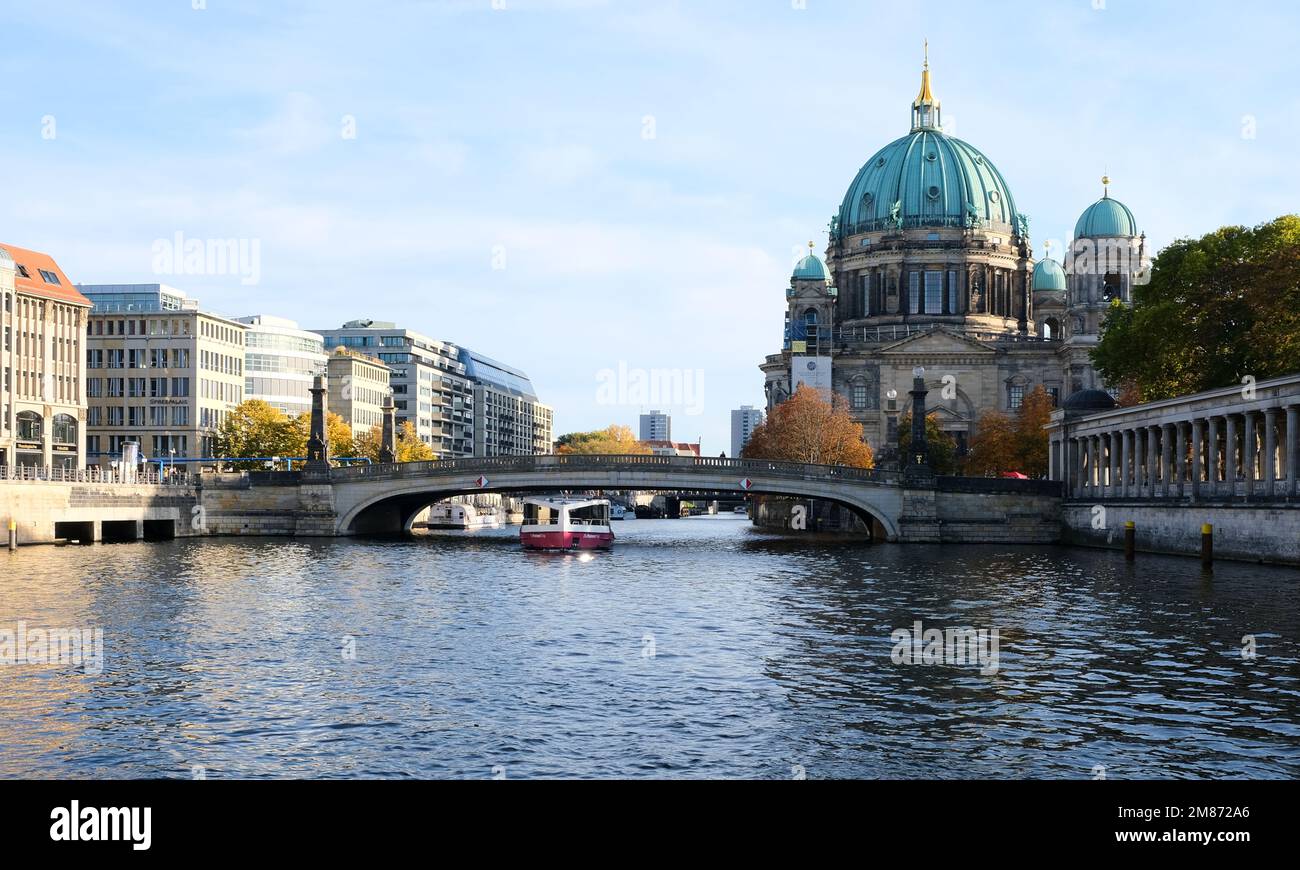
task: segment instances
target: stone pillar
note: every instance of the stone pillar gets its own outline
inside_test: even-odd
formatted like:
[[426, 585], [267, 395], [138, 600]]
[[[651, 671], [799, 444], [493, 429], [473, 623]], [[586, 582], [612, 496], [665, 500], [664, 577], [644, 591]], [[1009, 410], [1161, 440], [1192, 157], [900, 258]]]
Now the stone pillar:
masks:
[[924, 380], [925, 370], [919, 366], [913, 369], [913, 386], [910, 392], [912, 399], [912, 430], [907, 465], [904, 473], [905, 479], [918, 481], [932, 478], [932, 473], [928, 459], [928, 448], [926, 440], [926, 400], [928, 393]]
[[395, 405], [392, 396], [385, 396], [382, 405], [382, 425], [379, 458], [379, 463], [396, 463], [396, 440]]
[[1212, 415], [1208, 420], [1207, 451], [1207, 470], [1206, 474], [1207, 482], [1206, 491], [1212, 495], [1219, 491], [1218, 476], [1219, 463], [1218, 458], [1218, 418]]
[[1066, 454], [1064, 461], [1064, 466], [1066, 470], [1067, 491], [1071, 497], [1076, 498], [1080, 496], [1081, 474], [1081, 461], [1078, 437], [1072, 437], [1067, 439], [1065, 448]]
[[1132, 455], [1132, 431], [1124, 430], [1119, 433], [1120, 437], [1120, 474], [1118, 496], [1122, 498], [1128, 496], [1130, 483], [1130, 472], [1129, 467]]
[[1147, 496], [1153, 498], [1157, 496], [1157, 482], [1159, 470], [1157, 454], [1159, 431], [1158, 426], [1148, 426], [1146, 431], [1147, 453]]
[[1276, 442], [1277, 408], [1271, 407], [1264, 410], [1264, 428], [1263, 494], [1267, 497], [1271, 497], [1275, 494], [1276, 466], [1276, 460], [1277, 446]]
[[1286, 408], [1286, 445], [1285, 449], [1286, 479], [1285, 495], [1293, 497], [1297, 495], [1297, 471], [1296, 467], [1298, 446], [1297, 441], [1297, 427], [1300, 423], [1300, 406], [1293, 405]]
[[1190, 484], [1190, 493], [1193, 499], [1200, 498], [1201, 492], [1203, 433], [1204, 421], [1199, 419], [1191, 420], [1192, 434], [1192, 444]]
[[1181, 421], [1174, 424], [1174, 463], [1175, 467], [1174, 476], [1175, 483], [1174, 494], [1181, 498], [1185, 493], [1187, 472], [1186, 462], [1187, 458], [1187, 423]]
[[1108, 455], [1108, 466], [1109, 476], [1107, 494], [1110, 498], [1117, 497], [1120, 492], [1120, 468], [1119, 459], [1120, 451], [1117, 444], [1118, 432], [1112, 431], [1106, 435]]
[[1173, 454], [1174, 424], [1164, 424], [1161, 428], [1161, 496], [1168, 497], [1174, 493], [1173, 483]]
[[1244, 412], [1244, 440], [1242, 452], [1242, 461], [1245, 491], [1246, 496], [1254, 495], [1255, 490], [1255, 465], [1257, 456], [1254, 411]]
[[1226, 419], [1226, 430], [1224, 448], [1223, 473], [1228, 496], [1235, 496], [1238, 477], [1237, 447], [1238, 443], [1237, 430], [1237, 418], [1235, 414], [1227, 414]]
[[328, 444], [325, 424], [326, 416], [326, 395], [325, 380], [322, 375], [315, 375], [311, 389], [312, 405], [310, 420], [310, 432], [307, 444], [307, 459], [305, 467], [307, 471], [328, 471], [330, 467], [328, 459]]
[[1089, 437], [1090, 463], [1088, 478], [1090, 489], [1090, 497], [1096, 499], [1099, 495], [1099, 488], [1102, 481], [1102, 475], [1099, 469], [1101, 449], [1100, 444], [1100, 436], [1094, 435]]

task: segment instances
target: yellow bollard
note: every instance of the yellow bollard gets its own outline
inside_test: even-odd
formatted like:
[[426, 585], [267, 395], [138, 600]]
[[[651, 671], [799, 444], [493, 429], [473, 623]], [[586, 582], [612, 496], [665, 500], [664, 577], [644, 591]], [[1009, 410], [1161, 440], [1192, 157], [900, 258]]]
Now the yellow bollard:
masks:
[[16, 522], [14, 518], [10, 517], [8, 522], [9, 540], [9, 550], [12, 552], [17, 550], [17, 539]]
[[1135, 557], [1135, 522], [1130, 520], [1125, 522], [1124, 535], [1124, 550], [1126, 561], [1134, 561]]
[[1212, 565], [1213, 559], [1213, 528], [1212, 524], [1204, 523], [1201, 529], [1201, 559], [1203, 567], [1208, 567]]

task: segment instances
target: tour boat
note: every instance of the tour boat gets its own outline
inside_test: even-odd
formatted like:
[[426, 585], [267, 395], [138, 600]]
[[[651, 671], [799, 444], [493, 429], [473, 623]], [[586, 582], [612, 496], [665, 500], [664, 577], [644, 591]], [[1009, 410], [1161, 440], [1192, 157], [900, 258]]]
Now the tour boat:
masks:
[[626, 508], [622, 504], [613, 503], [610, 508], [610, 520], [624, 520], [627, 512]]
[[456, 503], [440, 503], [431, 506], [425, 527], [433, 529], [445, 529], [466, 530], [499, 528], [501, 524], [495, 510], [489, 508], [482, 514], [472, 505]]
[[611, 547], [614, 537], [610, 524], [610, 501], [602, 499], [528, 498], [524, 502], [524, 520], [520, 533], [520, 541], [525, 548], [562, 550], [583, 549], [605, 549]]

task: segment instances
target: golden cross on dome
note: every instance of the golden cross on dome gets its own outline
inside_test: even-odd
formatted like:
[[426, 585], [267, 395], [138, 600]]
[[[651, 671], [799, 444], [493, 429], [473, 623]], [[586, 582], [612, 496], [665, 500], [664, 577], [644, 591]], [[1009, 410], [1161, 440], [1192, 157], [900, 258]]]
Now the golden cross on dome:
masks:
[[1104, 196], [1108, 196], [1108, 186], [1111, 180], [1108, 174], [1103, 174], [1102, 180], [1104, 187]]

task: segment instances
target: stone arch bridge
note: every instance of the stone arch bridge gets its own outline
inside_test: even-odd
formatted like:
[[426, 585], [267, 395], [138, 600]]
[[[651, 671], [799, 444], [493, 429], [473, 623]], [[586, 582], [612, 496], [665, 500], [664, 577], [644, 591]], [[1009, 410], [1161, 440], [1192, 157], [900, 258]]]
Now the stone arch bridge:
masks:
[[426, 506], [456, 495], [606, 490], [688, 492], [731, 492], [822, 499], [839, 504], [861, 517], [876, 541], [1049, 541], [1059, 534], [1060, 485], [1040, 481], [933, 479], [923, 483], [905, 482], [897, 472], [763, 460], [643, 455], [541, 455], [442, 460], [333, 468], [326, 471], [204, 473], [198, 481], [208, 534], [339, 536], [400, 533], [409, 529], [413, 518]]

